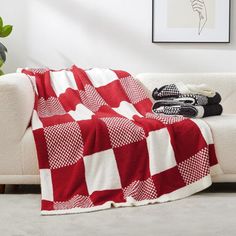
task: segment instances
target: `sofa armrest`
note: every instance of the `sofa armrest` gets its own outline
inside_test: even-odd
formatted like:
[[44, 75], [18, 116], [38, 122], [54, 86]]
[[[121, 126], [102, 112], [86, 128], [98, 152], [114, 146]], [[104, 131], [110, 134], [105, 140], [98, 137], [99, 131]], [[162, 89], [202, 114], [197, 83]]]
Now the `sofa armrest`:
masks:
[[0, 149], [2, 148], [8, 143], [21, 140], [29, 124], [33, 109], [34, 103], [34, 93], [32, 85], [27, 75], [19, 73], [12, 74], [8, 74], [0, 77], [0, 126], [1, 136]]

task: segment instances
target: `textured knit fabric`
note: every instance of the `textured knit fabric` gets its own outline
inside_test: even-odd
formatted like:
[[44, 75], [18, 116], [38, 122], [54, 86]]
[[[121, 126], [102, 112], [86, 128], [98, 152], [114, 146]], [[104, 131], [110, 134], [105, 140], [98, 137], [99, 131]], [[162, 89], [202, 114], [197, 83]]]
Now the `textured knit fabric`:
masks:
[[[206, 105], [219, 104], [221, 101], [221, 97], [219, 93], [217, 91], [213, 97], [209, 97], [199, 94], [181, 94], [177, 89], [173, 89], [176, 87], [174, 85], [166, 86], [168, 85], [164, 86], [159, 89], [155, 88], [153, 91], [152, 95], [154, 100], [158, 100], [163, 99], [168, 100], [181, 101], [185, 103], [189, 103], [193, 105]], [[172, 90], [169, 89], [172, 88]]]
[[185, 84], [182, 82], [178, 82], [175, 84], [177, 88], [181, 94], [198, 94], [203, 95], [209, 97], [214, 97], [216, 92], [211, 88], [205, 84], [195, 85], [197, 84]]
[[[160, 102], [171, 103], [172, 101], [175, 102], [180, 102], [188, 104], [197, 105], [201, 105], [201, 106], [205, 105], [209, 105], [218, 104], [221, 102], [221, 98], [220, 94], [216, 92], [216, 95], [213, 97], [207, 97], [202, 95], [194, 94], [181, 94], [176, 97], [165, 97], [157, 99], [155, 98], [159, 103]], [[155, 97], [155, 95], [153, 96]]]
[[40, 173], [42, 193], [42, 214], [61, 214], [94, 211], [114, 207], [143, 205], [152, 203], [169, 201], [186, 197], [207, 187], [211, 184], [210, 170], [219, 166], [214, 151], [213, 140], [210, 129], [204, 121], [187, 119], [183, 117], [171, 117], [163, 115], [155, 115], [151, 112], [152, 103], [135, 79], [128, 72], [105, 69], [96, 69], [84, 70], [74, 66], [69, 69], [57, 71], [45, 69], [41, 70], [26, 69], [21, 72], [27, 74], [35, 90], [35, 103], [32, 118], [32, 128], [37, 150]]
[[195, 106], [190, 104], [176, 103], [165, 105], [159, 103], [155, 103], [153, 106], [153, 112], [157, 114], [164, 113], [162, 114], [171, 115], [183, 115], [184, 117], [197, 118], [201, 118], [205, 117], [221, 115], [223, 111], [222, 105], [218, 104], [201, 106]]
[[[155, 88], [152, 94], [152, 96], [156, 101], [153, 107], [153, 112], [157, 114], [162, 113], [168, 115], [182, 115], [186, 117], [199, 118], [210, 116], [221, 115], [223, 110], [222, 106], [219, 104], [221, 101], [221, 97], [219, 93], [215, 92], [205, 85], [195, 85], [197, 86], [191, 85], [185, 85], [181, 82], [177, 82], [179, 83], [162, 86], [160, 89]], [[194, 90], [193, 93], [185, 93], [191, 91], [190, 87]], [[202, 94], [195, 94], [196, 91], [200, 91]], [[207, 94], [211, 97], [203, 95], [203, 94]]]

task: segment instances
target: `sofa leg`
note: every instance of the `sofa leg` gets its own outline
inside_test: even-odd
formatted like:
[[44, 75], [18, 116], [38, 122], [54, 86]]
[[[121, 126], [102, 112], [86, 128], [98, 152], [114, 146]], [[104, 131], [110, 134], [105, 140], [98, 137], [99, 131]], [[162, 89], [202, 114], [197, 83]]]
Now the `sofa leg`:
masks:
[[5, 192], [5, 185], [4, 184], [0, 184], [0, 194], [6, 193]]

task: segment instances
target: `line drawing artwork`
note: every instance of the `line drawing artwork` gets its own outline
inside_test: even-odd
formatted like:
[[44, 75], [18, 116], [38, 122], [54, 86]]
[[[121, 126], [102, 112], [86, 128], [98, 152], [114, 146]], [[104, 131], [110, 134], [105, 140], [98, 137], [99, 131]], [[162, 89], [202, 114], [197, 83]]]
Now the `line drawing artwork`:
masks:
[[199, 13], [198, 14], [199, 19], [198, 28], [198, 35], [201, 35], [202, 31], [204, 28], [207, 22], [207, 9], [205, 4], [205, 0], [190, 0], [193, 10], [193, 12]]

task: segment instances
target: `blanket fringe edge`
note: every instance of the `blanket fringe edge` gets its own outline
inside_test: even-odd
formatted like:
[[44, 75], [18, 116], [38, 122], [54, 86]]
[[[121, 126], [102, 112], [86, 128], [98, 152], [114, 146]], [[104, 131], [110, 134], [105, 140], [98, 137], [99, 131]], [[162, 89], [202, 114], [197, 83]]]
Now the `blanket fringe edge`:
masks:
[[209, 174], [200, 180], [170, 193], [163, 195], [160, 197], [156, 199], [139, 201], [126, 201], [128, 202], [117, 203], [110, 201], [100, 206], [97, 206], [89, 208], [76, 208], [61, 210], [55, 210], [49, 211], [43, 210], [41, 211], [41, 215], [51, 215], [70, 214], [81, 213], [85, 213], [103, 210], [108, 209], [113, 207], [116, 208], [123, 207], [138, 206], [142, 206], [150, 204], [167, 202], [185, 198], [191, 195], [207, 188], [212, 184], [211, 175]]

